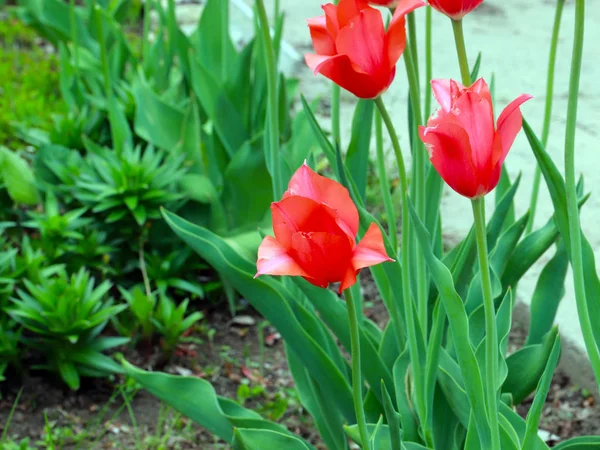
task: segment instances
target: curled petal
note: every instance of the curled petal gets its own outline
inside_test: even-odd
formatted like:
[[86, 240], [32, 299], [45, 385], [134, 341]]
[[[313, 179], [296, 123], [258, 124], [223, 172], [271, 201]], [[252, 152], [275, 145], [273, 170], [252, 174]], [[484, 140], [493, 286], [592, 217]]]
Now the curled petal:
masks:
[[354, 239], [358, 231], [359, 217], [357, 209], [351, 198], [347, 189], [340, 184], [326, 177], [320, 175], [314, 171], [305, 163], [293, 175], [288, 185], [288, 189], [284, 195], [284, 198], [291, 196], [299, 196], [309, 198], [318, 203], [324, 204], [336, 211], [336, 212], [345, 225]]
[[257, 273], [254, 278], [264, 274], [275, 275], [302, 276], [307, 276], [307, 274], [287, 252], [286, 248], [281, 245], [275, 238], [267, 235], [262, 242], [258, 250]]
[[522, 126], [522, 114], [519, 107], [525, 102], [532, 98], [532, 95], [522, 94], [505, 108], [498, 118], [496, 134], [500, 136], [502, 149], [501, 153], [495, 153], [493, 159], [493, 164], [502, 164], [516, 137]]
[[419, 132], [421, 139], [426, 145], [430, 155], [430, 160], [440, 175], [451, 188], [465, 197], [474, 198], [480, 194], [477, 174], [471, 158], [471, 151], [469, 137], [463, 128], [456, 124], [450, 123], [442, 123], [433, 128], [420, 127]]
[[308, 66], [313, 70], [315, 74], [319, 73], [328, 78], [341, 87], [349, 91], [359, 98], [372, 99], [378, 97], [381, 93], [385, 91], [393, 79], [394, 73], [390, 74], [389, 78], [382, 81], [374, 78], [366, 74], [357, 72], [349, 59], [346, 55], [326, 56], [307, 54], [305, 60]]
[[322, 6], [322, 8], [325, 14], [327, 28], [332, 37], [335, 39], [339, 30], [339, 25], [337, 15], [337, 9], [335, 5], [329, 3]]
[[372, 223], [362, 239], [355, 248], [352, 257], [352, 265], [355, 270], [359, 270], [363, 268], [373, 266], [384, 262], [393, 261], [387, 254], [384, 244], [382, 233], [378, 226], [374, 223]]
[[390, 67], [394, 67], [404, 50], [406, 43], [405, 16], [409, 13], [425, 5], [425, 3], [421, 0], [399, 0], [397, 5], [395, 11], [387, 30], [386, 39], [387, 56], [389, 61]]
[[448, 112], [451, 110], [453, 102], [453, 98], [452, 94], [451, 83], [454, 80], [442, 79], [435, 79], [431, 80], [431, 84], [434, 96], [440, 105], [443, 111]]
[[314, 49], [317, 54], [329, 56], [337, 54], [334, 39], [327, 28], [326, 19], [324, 16], [320, 16], [307, 20]]

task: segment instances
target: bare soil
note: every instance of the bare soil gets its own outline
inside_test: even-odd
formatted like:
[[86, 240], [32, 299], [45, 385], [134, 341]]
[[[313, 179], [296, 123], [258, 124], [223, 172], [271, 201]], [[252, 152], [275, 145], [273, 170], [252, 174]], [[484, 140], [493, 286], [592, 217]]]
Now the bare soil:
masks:
[[[149, 446], [143, 448], [214, 450], [228, 448], [226, 443], [215, 438], [200, 427], [171, 412], [168, 420], [161, 420], [161, 403], [143, 390], [134, 394], [134, 387], [124, 388], [124, 380], [87, 380], [78, 392], [70, 392], [57, 380], [45, 373], [36, 373], [19, 380], [13, 380], [4, 386], [3, 396], [0, 402], [0, 436], [4, 430], [10, 411], [21, 389], [22, 393], [7, 434], [16, 438], [28, 437], [34, 442], [43, 438], [46, 416], [57, 434], [62, 429], [70, 430], [75, 437], [64, 437], [62, 449], [118, 449], [139, 448], [138, 444], [156, 435], [165, 436], [163, 447]], [[245, 406], [256, 409], [267, 417], [278, 421], [323, 449], [307, 415], [294, 393], [294, 384], [287, 369], [284, 347], [275, 330], [268, 326], [264, 331], [265, 349], [263, 377], [259, 372], [260, 348], [258, 344], [258, 327], [263, 319], [248, 308], [233, 322], [226, 312], [219, 310], [209, 312], [203, 329], [198, 330], [191, 341], [181, 346], [171, 362], [161, 369], [172, 373], [197, 376], [210, 380], [219, 395], [237, 399], [239, 392], [249, 391], [239, 387], [246, 384], [252, 393], [245, 401]], [[540, 426], [554, 438], [549, 441], [550, 445], [567, 437], [600, 434], [600, 410], [596, 406], [592, 395], [572, 384], [563, 372], [557, 371]], [[143, 368], [160, 365], [159, 351], [158, 347], [141, 351], [122, 348], [128, 360]], [[364, 314], [381, 324], [388, 319], [381, 302], [372, 300], [373, 288], [367, 279], [364, 289], [368, 303]], [[514, 319], [515, 325], [511, 338], [511, 349], [517, 349], [525, 339], [522, 309], [517, 308]], [[131, 416], [122, 395], [114, 396], [118, 387], [131, 396]], [[527, 413], [531, 400], [518, 407], [518, 412], [524, 417]], [[207, 325], [216, 331], [211, 343], [207, 337]]]

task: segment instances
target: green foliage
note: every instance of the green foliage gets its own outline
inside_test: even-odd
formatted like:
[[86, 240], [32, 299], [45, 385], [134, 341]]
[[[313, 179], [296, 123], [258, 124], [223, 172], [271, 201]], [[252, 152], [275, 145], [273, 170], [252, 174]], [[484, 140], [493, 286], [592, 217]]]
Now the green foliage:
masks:
[[103, 221], [107, 224], [116, 224], [122, 237], [138, 233], [148, 220], [160, 218], [160, 207], [173, 206], [181, 197], [177, 192], [177, 182], [185, 172], [182, 167], [183, 157], [166, 153], [149, 146], [143, 150], [139, 146], [134, 149], [125, 148], [124, 152], [120, 155], [113, 151], [105, 148], [95, 148], [88, 155], [80, 177], [76, 180], [74, 195], [77, 200], [87, 207]]
[[22, 127], [35, 127], [46, 131], [51, 128], [53, 115], [62, 113], [66, 110], [65, 105], [60, 97], [59, 86], [58, 61], [55, 56], [49, 53], [39, 44], [35, 32], [20, 21], [10, 17], [0, 19], [0, 145], [14, 148], [20, 145], [19, 140], [15, 137], [14, 126], [17, 122]]
[[79, 242], [84, 241], [84, 235], [79, 231], [85, 226], [91, 224], [91, 218], [81, 218], [86, 211], [86, 208], [75, 209], [61, 214], [60, 208], [57, 200], [51, 190], [46, 195], [43, 213], [32, 211], [26, 212], [30, 220], [23, 222], [23, 226], [37, 230], [40, 235], [39, 247], [43, 250], [44, 254], [50, 261], [54, 261]]
[[96, 287], [93, 278], [83, 269], [70, 277], [64, 269], [49, 277], [42, 277], [38, 285], [25, 279], [26, 291], [19, 289], [11, 307], [7, 309], [8, 314], [25, 329], [33, 333], [33, 336], [24, 338], [28, 345], [41, 351], [48, 362], [42, 368], [57, 372], [71, 389], [78, 389], [80, 382], [80, 376], [96, 376], [119, 372], [118, 366], [109, 358], [101, 354], [101, 351], [123, 344], [127, 340], [101, 337], [99, 335], [110, 319], [120, 313], [126, 306], [113, 304], [113, 300], [106, 296], [111, 286], [107, 280]]
[[173, 351], [186, 331], [187, 331], [203, 318], [203, 314], [199, 312], [195, 312], [187, 314], [189, 300], [187, 299], [176, 305], [174, 301], [162, 293], [159, 298], [155, 314], [152, 320], [158, 332], [163, 338], [162, 342], [163, 348], [167, 355], [171, 355]]
[[140, 339], [150, 344], [155, 333], [161, 336], [161, 345], [167, 357], [170, 357], [182, 338], [183, 334], [196, 324], [204, 316], [199, 312], [187, 313], [189, 300], [185, 299], [178, 305], [164, 292], [153, 292], [147, 293], [138, 285], [128, 291], [120, 287], [120, 291], [128, 306], [127, 310], [119, 318], [113, 317], [112, 322], [122, 335], [130, 336], [134, 339]]

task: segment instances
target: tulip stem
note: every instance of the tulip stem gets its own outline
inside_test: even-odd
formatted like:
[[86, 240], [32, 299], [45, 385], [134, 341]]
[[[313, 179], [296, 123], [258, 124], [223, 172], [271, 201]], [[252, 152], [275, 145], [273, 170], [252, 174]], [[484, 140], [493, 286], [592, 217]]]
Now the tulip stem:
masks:
[[464, 36], [462, 23], [462, 19], [458, 20], [452, 20], [452, 24], [454, 33], [456, 49], [461, 73], [462, 82], [465, 87], [469, 87], [472, 83], [467, 54]]
[[586, 297], [585, 280], [585, 269], [583, 264], [581, 232], [578, 205], [575, 168], [575, 142], [577, 122], [577, 114], [584, 36], [585, 14], [585, 0], [576, 0], [575, 7], [575, 30], [567, 112], [567, 121], [565, 137], [565, 174], [567, 207], [570, 239], [570, 256], [573, 273], [577, 308], [584, 341], [596, 379], [600, 388], [600, 352], [595, 339]]
[[[425, 202], [426, 190], [425, 182], [426, 178], [426, 164], [425, 157], [426, 151], [421, 140], [417, 138], [414, 143], [415, 148], [413, 152], [414, 156], [414, 162], [413, 179], [415, 183], [415, 200], [416, 208], [420, 218], [425, 222], [426, 208]], [[415, 259], [417, 287], [417, 300], [419, 320], [425, 342], [427, 341], [428, 319], [428, 286], [429, 286], [425, 261], [422, 252], [416, 251], [415, 255]], [[410, 46], [406, 46], [404, 58], [409, 86], [414, 126], [417, 127], [423, 123], [423, 118], [421, 109], [418, 79], [415, 68], [415, 56], [412, 52]]]
[[426, 22], [425, 45], [426, 58], [425, 77], [425, 102], [424, 121], [428, 118], [431, 112], [432, 91], [430, 85], [433, 76], [432, 73], [432, 8], [429, 6], [426, 7]]
[[[563, 9], [564, 9], [565, 0], [558, 0], [557, 2], [551, 42], [548, 66], [545, 106], [545, 112], [541, 140], [544, 149], [547, 146], [549, 135], [552, 109], [556, 60], [559, 34]], [[537, 206], [539, 190], [541, 178], [541, 170], [538, 164], [536, 166], [529, 209], [530, 213], [526, 229], [526, 235], [532, 231]]]
[[[381, 97], [378, 97], [375, 101], [381, 117], [387, 128], [393, 147], [399, 171], [400, 187], [402, 194], [401, 266], [403, 304], [408, 338], [409, 352], [414, 374], [422, 374], [422, 366], [419, 351], [413, 301], [410, 288], [410, 228], [411, 224], [408, 206], [408, 184], [402, 152], [395, 128]], [[417, 411], [422, 424], [426, 423], [425, 417], [424, 388], [423, 378], [415, 375], [414, 380], [416, 392]]]
[[397, 227], [397, 219], [390, 192], [390, 188], [388, 176], [385, 163], [383, 140], [383, 126], [381, 114], [375, 114], [375, 127], [376, 149], [378, 176], [385, 210], [387, 217], [387, 222], [391, 244], [396, 254], [398, 250]]
[[490, 421], [492, 436], [492, 450], [500, 450], [497, 395], [497, 377], [498, 355], [499, 350], [494, 301], [492, 291], [488, 256], [485, 217], [485, 204], [483, 198], [472, 199], [472, 206], [475, 226], [480, 272], [485, 319], [485, 382], [487, 398], [487, 410]]
[[275, 53], [271, 37], [267, 15], [263, 0], [257, 0], [256, 5], [259, 21], [262, 40], [264, 48], [265, 62], [267, 73], [267, 89], [268, 103], [267, 114], [269, 122], [269, 163], [272, 182], [274, 199], [280, 198], [283, 193], [279, 156], [279, 128], [278, 105], [277, 74], [277, 67]]
[[414, 55], [414, 66], [415, 74], [418, 81], [419, 77], [418, 54], [417, 37], [416, 26], [415, 13], [414, 11], [406, 15], [408, 30], [409, 40], [409, 44], [411, 51], [412, 55]]
[[351, 289], [346, 289], [344, 293], [347, 308], [351, 343], [352, 377], [352, 384], [354, 405], [362, 448], [369, 449], [369, 437], [364, 409], [362, 387], [360, 344], [357, 315], [354, 300]]
[[340, 115], [340, 99], [341, 89], [339, 85], [333, 83], [332, 88], [331, 118], [332, 128], [332, 134], [335, 146], [341, 148], [341, 138]]

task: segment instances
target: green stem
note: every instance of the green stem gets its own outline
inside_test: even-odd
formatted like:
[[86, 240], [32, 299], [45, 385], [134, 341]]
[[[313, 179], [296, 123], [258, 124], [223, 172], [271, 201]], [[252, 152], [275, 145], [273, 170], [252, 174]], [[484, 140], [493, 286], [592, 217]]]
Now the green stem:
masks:
[[463, 30], [462, 23], [462, 19], [460, 20], [452, 20], [452, 23], [455, 40], [456, 49], [458, 57], [460, 68], [462, 82], [466, 87], [470, 86], [472, 82], [471, 78], [470, 71], [466, 49]]
[[[551, 117], [553, 102], [553, 98], [555, 71], [558, 42], [562, 13], [564, 8], [565, 0], [558, 0], [557, 3], [552, 35], [547, 73], [547, 81], [544, 119], [541, 140], [543, 146], [546, 147], [548, 141], [551, 121]], [[537, 205], [541, 176], [541, 170], [538, 164], [536, 166], [529, 209], [530, 213], [526, 229], [526, 235], [532, 231]]]
[[150, 43], [149, 41], [150, 21], [151, 23], [150, 16], [151, 12], [152, 0], [146, 0], [144, 4], [144, 11], [143, 32], [141, 46], [142, 44], [142, 57], [144, 62], [146, 62], [149, 52], [149, 47]]
[[[420, 139], [416, 139], [415, 145], [416, 149], [413, 153], [415, 157], [413, 179], [415, 183], [415, 199], [416, 209], [421, 219], [425, 222], [426, 200], [425, 184], [426, 174], [426, 163], [425, 159], [426, 151], [423, 144]], [[417, 300], [419, 320], [426, 343], [427, 340], [428, 320], [428, 282], [425, 261], [422, 252], [417, 251], [415, 254], [415, 259], [417, 286]], [[419, 86], [415, 66], [415, 59], [410, 46], [406, 46], [404, 57], [410, 92], [410, 98], [414, 120], [414, 125], [419, 127], [423, 122], [423, 118], [421, 110]]]
[[[408, 206], [408, 184], [402, 152], [395, 128], [381, 97], [374, 100], [381, 117], [387, 128], [395, 154], [399, 172], [400, 184], [402, 195], [402, 225], [401, 236], [402, 240], [401, 257], [402, 289], [405, 319], [408, 337], [409, 352], [414, 374], [422, 374], [422, 367], [418, 344], [417, 332], [414, 311], [414, 305], [410, 288], [410, 229], [411, 225]], [[422, 423], [426, 423], [425, 419], [424, 388], [423, 378], [418, 375], [414, 377], [415, 388], [417, 392], [416, 398], [417, 406], [417, 411]]]
[[227, 53], [228, 47], [226, 44], [229, 40], [229, 1], [222, 1], [221, 26], [221, 79], [226, 81], [228, 74], [228, 62]]
[[369, 448], [369, 437], [364, 409], [362, 387], [360, 344], [357, 316], [354, 300], [352, 294], [351, 289], [346, 289], [344, 292], [347, 307], [351, 342], [352, 376], [353, 397], [356, 416], [363, 450]]
[[387, 217], [387, 222], [391, 244], [396, 253], [398, 249], [397, 230], [397, 219], [391, 196], [389, 182], [386, 168], [383, 144], [383, 126], [381, 114], [375, 114], [375, 130], [376, 146], [377, 164], [378, 176], [385, 210]]
[[270, 33], [268, 20], [263, 0], [257, 0], [256, 5], [258, 13], [261, 33], [264, 48], [265, 60], [267, 68], [268, 104], [269, 134], [269, 146], [271, 173], [273, 185], [273, 193], [274, 199], [280, 198], [283, 193], [281, 178], [279, 158], [279, 130], [277, 88], [277, 69], [274, 50]]
[[407, 15], [407, 19], [409, 42], [410, 50], [414, 58], [414, 69], [418, 81], [419, 77], [418, 55], [417, 36], [416, 27], [415, 12], [412, 12]]
[[102, 8], [96, 5], [95, 10], [98, 15], [98, 21], [97, 25], [99, 46], [100, 44], [101, 61], [103, 69], [105, 95], [109, 100], [112, 96], [112, 91], [110, 79], [110, 74], [108, 62], [107, 51], [105, 43], [104, 33], [103, 18], [103, 12]]
[[332, 88], [331, 118], [332, 122], [332, 134], [334, 141], [335, 145], [341, 147], [341, 137], [340, 114], [340, 99], [341, 89], [339, 85], [333, 83]]
[[432, 8], [428, 6], [426, 8], [426, 22], [425, 45], [426, 58], [425, 63], [426, 63], [425, 70], [425, 109], [424, 113], [425, 115], [424, 119], [427, 119], [431, 112], [432, 91], [429, 84], [433, 77], [432, 72]]
[[575, 171], [575, 143], [578, 101], [584, 37], [585, 11], [585, 0], [576, 0], [575, 7], [575, 26], [574, 41], [567, 112], [567, 120], [565, 142], [565, 178], [571, 253], [571, 264], [573, 272], [577, 308], [585, 344], [596, 379], [600, 388], [600, 353], [594, 337], [592, 325], [587, 303], [584, 277], [585, 269], [583, 264], [581, 232], [576, 187], [577, 182]]
[[498, 355], [499, 350], [494, 301], [492, 293], [488, 256], [485, 217], [485, 204], [483, 198], [472, 199], [472, 206], [475, 225], [476, 237], [482, 289], [485, 320], [485, 371], [486, 375], [484, 384], [486, 389], [487, 405], [487, 410], [490, 421], [492, 436], [492, 450], [500, 450], [500, 443], [498, 417], [497, 390], [497, 377]]
[[76, 17], [76, 9], [75, 0], [70, 0], [70, 20], [71, 34], [71, 38], [73, 45], [73, 54], [75, 62], [75, 72], [78, 76], [79, 72], [79, 57], [78, 44], [77, 31], [76, 24], [77, 26]]

